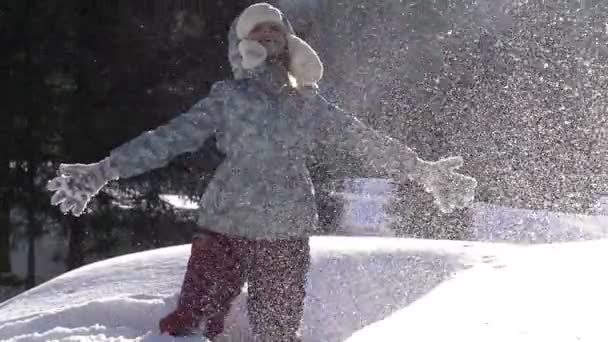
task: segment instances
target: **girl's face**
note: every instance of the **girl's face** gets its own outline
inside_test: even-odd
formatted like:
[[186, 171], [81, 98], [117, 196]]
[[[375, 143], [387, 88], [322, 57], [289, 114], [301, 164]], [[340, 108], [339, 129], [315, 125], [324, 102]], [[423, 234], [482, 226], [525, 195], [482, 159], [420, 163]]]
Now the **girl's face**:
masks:
[[282, 25], [276, 23], [264, 22], [256, 25], [252, 31], [248, 34], [248, 39], [255, 40], [265, 47], [269, 57], [277, 57], [282, 55], [286, 50], [287, 43], [284, 30]]

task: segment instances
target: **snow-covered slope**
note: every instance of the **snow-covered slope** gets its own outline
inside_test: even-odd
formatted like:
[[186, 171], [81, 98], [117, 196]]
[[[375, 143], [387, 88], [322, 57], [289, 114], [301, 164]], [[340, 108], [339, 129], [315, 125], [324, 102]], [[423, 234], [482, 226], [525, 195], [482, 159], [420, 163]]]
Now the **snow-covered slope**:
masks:
[[431, 293], [410, 306], [395, 313], [388, 318], [369, 326], [354, 334], [347, 342], [374, 341], [463, 341], [524, 342], [608, 341], [605, 312], [608, 307], [608, 249], [608, 241], [597, 241], [538, 246], [524, 249], [503, 259], [493, 265], [480, 265], [437, 287]]
[[[390, 238], [318, 237], [311, 242], [313, 261], [307, 288], [308, 295], [302, 329], [305, 341], [443, 341], [608, 341], [608, 330], [604, 329], [602, 310], [608, 307], [608, 282], [604, 265], [608, 259], [608, 240], [525, 247], [501, 244], [419, 240]], [[125, 256], [89, 265], [59, 277], [0, 305], [0, 341], [170, 341], [174, 339], [157, 334], [157, 320], [174, 307], [189, 250], [186, 245]], [[228, 319], [232, 341], [247, 341], [248, 328], [244, 308], [245, 292], [235, 303]]]

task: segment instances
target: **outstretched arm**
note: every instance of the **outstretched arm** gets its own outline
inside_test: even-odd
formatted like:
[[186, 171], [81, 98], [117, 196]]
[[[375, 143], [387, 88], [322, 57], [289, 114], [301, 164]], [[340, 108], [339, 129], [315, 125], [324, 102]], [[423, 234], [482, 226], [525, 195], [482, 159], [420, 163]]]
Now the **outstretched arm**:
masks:
[[197, 150], [214, 131], [221, 128], [224, 115], [224, 103], [230, 95], [228, 85], [221, 82], [215, 84], [207, 97], [196, 104], [188, 111], [156, 129], [145, 133], [111, 151], [110, 156], [97, 163], [89, 164], [61, 164], [59, 170], [59, 175], [47, 184], [48, 189], [55, 192], [51, 200], [52, 205], [59, 205], [62, 212], [67, 213], [71, 211], [75, 216], [79, 216], [84, 210], [90, 199], [108, 182], [115, 179], [132, 177], [165, 165], [172, 159], [180, 154]]
[[426, 191], [434, 195], [436, 203], [442, 211], [449, 212], [456, 208], [462, 208], [468, 206], [473, 201], [474, 193], [477, 183], [475, 179], [455, 172], [463, 163], [461, 156], [442, 159], [436, 162], [421, 160], [415, 151], [399, 141], [368, 127], [353, 115], [342, 110], [319, 95], [321, 103], [322, 129], [322, 142], [334, 149], [337, 154], [352, 154], [358, 159], [362, 161], [368, 174], [387, 177], [402, 181], [406, 178], [423, 186]]
[[124, 178], [132, 177], [153, 169], [162, 167], [169, 163], [172, 159], [181, 154], [195, 151], [200, 148], [208, 137], [221, 127], [224, 115], [224, 103], [230, 95], [226, 85], [221, 82], [213, 86], [208, 96], [193, 106], [188, 112], [184, 113], [154, 130], [146, 132], [126, 143], [111, 151], [109, 158], [113, 167], [118, 171], [118, 178]]

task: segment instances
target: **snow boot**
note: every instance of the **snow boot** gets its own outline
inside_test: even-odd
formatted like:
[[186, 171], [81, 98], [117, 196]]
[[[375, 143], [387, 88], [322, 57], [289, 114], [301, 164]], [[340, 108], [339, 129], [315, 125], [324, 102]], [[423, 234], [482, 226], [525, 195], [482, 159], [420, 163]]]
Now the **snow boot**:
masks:
[[196, 317], [191, 311], [185, 310], [176, 310], [160, 320], [159, 325], [160, 334], [168, 334], [172, 336], [179, 337], [194, 335], [198, 334], [199, 317]]

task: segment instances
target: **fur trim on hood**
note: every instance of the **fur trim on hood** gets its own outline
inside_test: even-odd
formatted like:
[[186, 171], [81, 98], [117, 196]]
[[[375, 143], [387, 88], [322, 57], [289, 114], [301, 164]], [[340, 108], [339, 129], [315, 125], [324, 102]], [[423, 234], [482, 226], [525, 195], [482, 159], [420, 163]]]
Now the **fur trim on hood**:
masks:
[[280, 10], [266, 3], [258, 3], [247, 7], [235, 21], [230, 29], [229, 38], [229, 58], [235, 78], [245, 78], [252, 74], [255, 68], [263, 64], [267, 56], [266, 50], [260, 43], [246, 38], [256, 25], [263, 22], [270, 22], [282, 24], [286, 32], [287, 48], [289, 56], [289, 74], [295, 82], [297, 87], [316, 86], [323, 76], [323, 65], [316, 51], [308, 44], [297, 36], [288, 20]]

